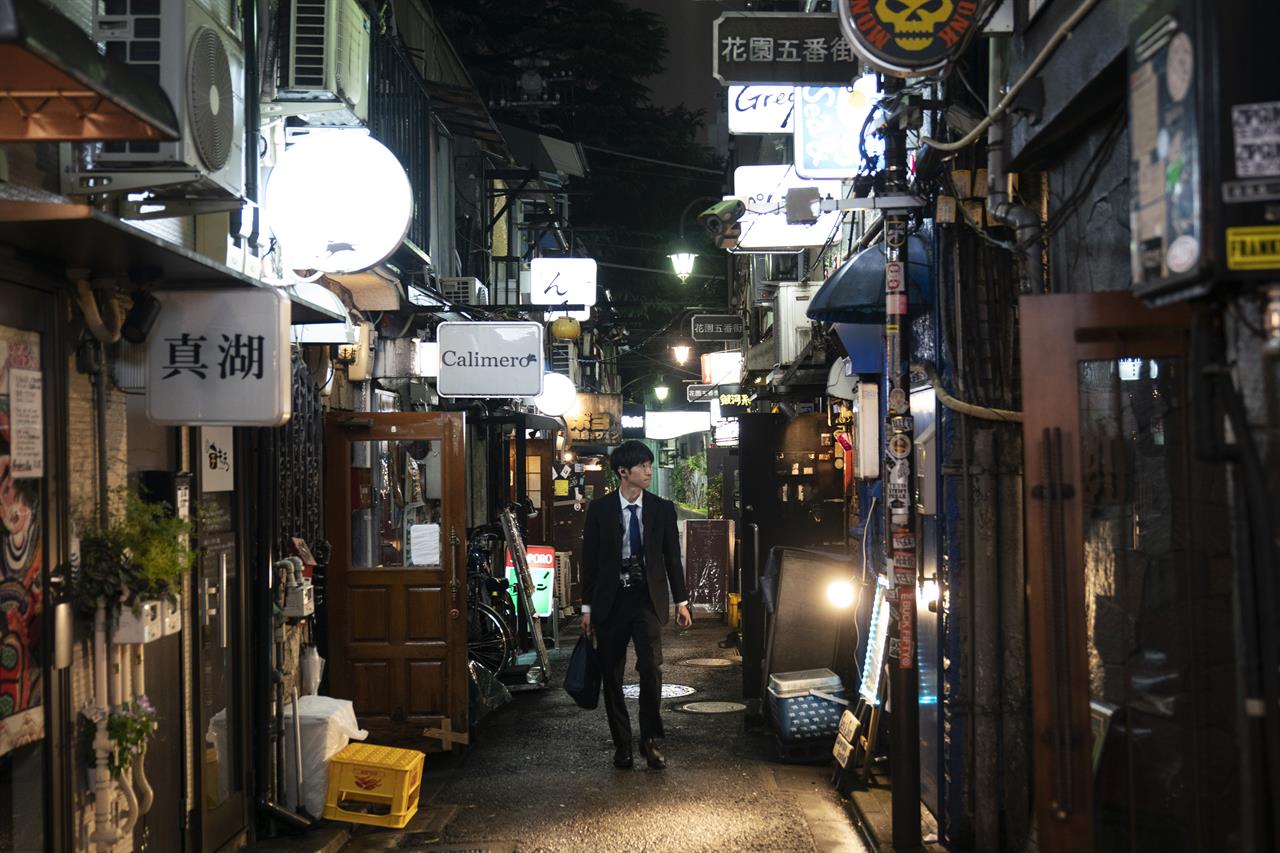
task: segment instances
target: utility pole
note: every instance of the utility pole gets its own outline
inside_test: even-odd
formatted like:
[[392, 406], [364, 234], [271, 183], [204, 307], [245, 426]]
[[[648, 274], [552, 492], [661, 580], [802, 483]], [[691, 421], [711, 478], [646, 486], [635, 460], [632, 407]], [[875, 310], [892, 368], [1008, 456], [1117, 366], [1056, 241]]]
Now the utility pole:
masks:
[[[885, 275], [884, 367], [881, 390], [883, 482], [884, 493], [885, 561], [892, 583], [889, 663], [890, 669], [892, 807], [892, 846], [897, 851], [920, 849], [919, 684], [916, 660], [916, 591], [917, 561], [913, 459], [914, 428], [910, 405], [911, 335], [907, 281], [908, 210], [884, 211]], [[904, 195], [909, 189], [905, 132], [897, 116], [892, 114], [885, 128], [885, 159], [884, 192], [887, 196]], [[880, 86], [885, 98], [892, 99], [904, 88], [902, 79], [882, 75]]]

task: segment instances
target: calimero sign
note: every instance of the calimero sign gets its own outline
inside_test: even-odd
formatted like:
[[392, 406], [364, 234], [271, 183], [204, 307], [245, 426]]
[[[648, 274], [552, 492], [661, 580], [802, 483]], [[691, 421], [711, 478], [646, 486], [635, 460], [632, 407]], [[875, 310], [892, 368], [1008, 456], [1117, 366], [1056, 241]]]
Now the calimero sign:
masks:
[[871, 65], [883, 72], [897, 76], [925, 76], [942, 68], [958, 51], [975, 25], [979, 4], [974, 0], [837, 0], [841, 28], [856, 50]]

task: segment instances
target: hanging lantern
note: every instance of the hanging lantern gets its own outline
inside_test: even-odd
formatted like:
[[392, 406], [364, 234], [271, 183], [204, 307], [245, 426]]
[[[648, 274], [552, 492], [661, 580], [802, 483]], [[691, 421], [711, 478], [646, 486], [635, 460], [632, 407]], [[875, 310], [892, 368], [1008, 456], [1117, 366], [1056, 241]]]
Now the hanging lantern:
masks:
[[551, 325], [551, 335], [553, 339], [560, 340], [578, 340], [581, 336], [581, 325], [579, 320], [569, 317], [559, 317]]

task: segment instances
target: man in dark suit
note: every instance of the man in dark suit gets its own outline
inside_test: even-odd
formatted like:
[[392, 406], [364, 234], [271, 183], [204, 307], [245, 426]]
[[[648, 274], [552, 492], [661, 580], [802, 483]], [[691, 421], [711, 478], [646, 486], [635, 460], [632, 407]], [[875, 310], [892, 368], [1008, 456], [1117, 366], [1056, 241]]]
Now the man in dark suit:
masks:
[[626, 441], [610, 456], [610, 465], [619, 478], [619, 489], [589, 503], [585, 521], [583, 566], [583, 632], [596, 635], [605, 705], [615, 749], [614, 766], [627, 769], [633, 765], [631, 725], [622, 690], [628, 642], [634, 642], [640, 685], [640, 749], [650, 767], [658, 770], [666, 766], [659, 739], [664, 736], [660, 713], [662, 647], [661, 628], [668, 622], [671, 599], [676, 602], [678, 626], [691, 626], [674, 503], [645, 491], [652, 479], [653, 453], [640, 441]]

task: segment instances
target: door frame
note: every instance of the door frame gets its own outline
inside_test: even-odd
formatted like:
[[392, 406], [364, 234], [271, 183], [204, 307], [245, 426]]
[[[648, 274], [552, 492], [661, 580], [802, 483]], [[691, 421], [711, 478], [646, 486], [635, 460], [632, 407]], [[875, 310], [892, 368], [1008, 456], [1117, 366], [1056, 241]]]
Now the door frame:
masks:
[[[0, 324], [30, 329], [41, 334], [41, 372], [43, 377], [44, 469], [44, 565], [42, 571], [44, 592], [41, 640], [46, 655], [42, 665], [42, 701], [45, 706], [45, 751], [43, 765], [44, 831], [47, 851], [71, 850], [74, 838], [73, 805], [75, 742], [71, 729], [76, 715], [71, 706], [71, 681], [74, 664], [61, 670], [54, 669], [55, 635], [54, 605], [69, 598], [67, 569], [70, 550], [69, 495], [70, 448], [66, 426], [69, 420], [66, 329], [58, 318], [69, 316], [69, 303], [62, 283], [11, 257], [0, 258]], [[13, 286], [40, 298], [13, 300]]]
[[1127, 292], [1022, 296], [1020, 300], [1027, 583], [1034, 756], [1034, 801], [1040, 851], [1047, 853], [1085, 853], [1094, 849], [1093, 769], [1084, 577], [1084, 525], [1080, 444], [1079, 363], [1089, 360], [1187, 357], [1193, 313], [1183, 304], [1151, 309]]
[[[345, 638], [350, 617], [346, 574], [351, 571], [351, 444], [360, 441], [441, 441], [441, 532], [442, 544], [441, 584], [449, 601], [445, 658], [448, 677], [444, 695], [448, 715], [408, 715], [393, 735], [404, 735], [403, 727], [420, 733], [425, 726], [438, 726], [447, 719], [454, 732], [465, 733], [469, 728], [467, 664], [466, 487], [468, 462], [465, 453], [466, 416], [459, 412], [400, 412], [390, 413], [330, 411], [326, 414], [325, 439], [326, 476], [325, 531], [333, 549], [326, 576], [327, 626], [330, 686], [332, 695], [352, 700], [354, 691], [346, 673], [349, 662], [360, 658], [349, 656]], [[359, 571], [388, 571], [378, 566]]]

